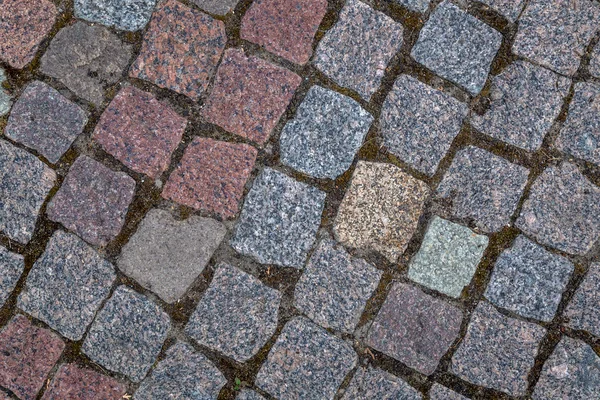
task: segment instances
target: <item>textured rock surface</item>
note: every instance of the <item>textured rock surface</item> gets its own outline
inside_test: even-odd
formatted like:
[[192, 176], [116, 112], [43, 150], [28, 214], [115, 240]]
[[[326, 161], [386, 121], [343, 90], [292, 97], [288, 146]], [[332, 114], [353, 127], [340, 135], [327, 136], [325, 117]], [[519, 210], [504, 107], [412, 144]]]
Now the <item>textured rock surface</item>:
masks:
[[275, 332], [277, 326], [278, 312], [281, 296], [279, 292], [262, 284], [258, 279], [232, 266], [222, 263], [217, 268], [210, 286], [204, 294], [186, 327], [186, 332], [202, 345], [225, 354], [239, 362], [245, 362], [255, 355], [266, 343]]
[[284, 400], [333, 398], [335, 393], [347, 374], [355, 367], [358, 357], [350, 345], [340, 339], [329, 334], [324, 330], [306, 319], [300, 317], [292, 320], [285, 325], [277, 341], [272, 348], [266, 361], [261, 368], [256, 378], [256, 385], [278, 399]]
[[462, 318], [462, 311], [454, 306], [426, 294], [417, 288], [403, 283], [395, 283], [393, 286], [368, 333], [367, 344], [426, 375], [431, 375], [436, 369], [440, 360], [448, 350], [459, 334]]
[[63, 364], [59, 368], [48, 387], [44, 393], [42, 400], [98, 400], [121, 399], [126, 393], [125, 386], [114, 379], [91, 370], [78, 367], [76, 364]]
[[338, 240], [345, 245], [352, 247], [377, 251], [393, 262], [403, 253], [415, 231], [426, 200], [429, 195], [429, 190], [426, 184], [410, 176], [391, 164], [376, 163], [363, 161], [359, 161], [353, 175], [351, 183], [338, 210], [337, 216], [334, 224], [334, 231]]
[[374, 118], [356, 102], [350, 98], [319, 86], [313, 86], [309, 91], [298, 109], [295, 118], [287, 123], [283, 129], [280, 140], [281, 162], [299, 171], [317, 178], [326, 178], [335, 179], [349, 168], [366, 135]]
[[403, 6], [407, 8], [412, 11], [419, 12], [423, 13], [427, 11], [431, 2], [431, 0], [394, 0], [394, 2]]
[[9, 92], [4, 89], [3, 85], [7, 82], [7, 78], [5, 70], [0, 66], [0, 117], [6, 115], [9, 111], [12, 105], [12, 98]]
[[189, 8], [174, 0], [167, 0], [160, 3], [150, 23], [149, 29], [144, 36], [144, 41], [139, 55], [131, 67], [130, 76], [152, 82], [158, 86], [178, 92], [196, 100], [204, 93], [214, 73], [225, 46], [226, 39], [224, 23], [194, 9]]
[[457, 153], [437, 190], [437, 197], [450, 205], [451, 212], [458, 218], [470, 221], [483, 231], [490, 233], [498, 231], [510, 223], [510, 219], [516, 208], [525, 186], [530, 171], [524, 167], [511, 163], [500, 157], [481, 149], [469, 146]]
[[239, 1], [240, 0], [192, 0], [196, 5], [207, 12], [219, 15], [224, 15], [228, 13], [233, 10]]
[[236, 400], [265, 400], [265, 398], [256, 392], [251, 390], [246, 389], [242, 389], [239, 394], [236, 398]]
[[519, 16], [522, 11], [525, 4], [525, 0], [478, 0], [479, 2], [484, 4], [488, 6], [493, 10], [504, 16], [507, 20], [511, 22], [515, 22]]
[[368, 101], [379, 87], [386, 68], [392, 58], [399, 50], [403, 41], [403, 26], [384, 14], [376, 11], [361, 1], [355, 0], [349, 0], [341, 12], [338, 20], [335, 26], [329, 30], [319, 44], [314, 59], [315, 66], [339, 85], [354, 90], [363, 98]]
[[461, 378], [474, 384], [483, 386], [506, 392], [513, 396], [520, 396], [524, 395], [528, 385], [527, 377], [530, 370], [533, 366], [540, 342], [547, 330], [534, 324], [507, 317], [495, 310], [493, 306], [482, 300], [473, 313], [466, 335], [452, 359], [451, 371]]
[[1, 245], [0, 248], [0, 308], [2, 307], [7, 299], [15, 288], [18, 281], [24, 270], [24, 258], [20, 255], [9, 251]]
[[600, 235], [600, 189], [584, 177], [575, 165], [563, 161], [559, 166], [550, 166], [540, 175], [531, 187], [529, 197], [523, 205], [520, 216], [516, 222], [516, 226], [541, 243], [572, 254], [583, 254], [589, 251]]
[[369, 367], [361, 367], [355, 373], [341, 400], [375, 399], [382, 400], [391, 400], [395, 399], [404, 400], [419, 400], [423, 398], [420, 393], [405, 382], [399, 378], [380, 369]]
[[240, 253], [254, 257], [263, 264], [274, 264], [301, 269], [315, 240], [316, 233], [319, 227], [324, 206], [325, 193], [313, 187], [297, 181], [273, 169], [265, 168], [255, 180], [251, 190], [246, 197], [243, 209], [232, 240], [231, 245]]
[[468, 398], [461, 395], [439, 384], [435, 383], [430, 390], [429, 395], [430, 400], [468, 400]]
[[497, 306], [510, 310], [525, 317], [546, 321], [551, 321], [554, 317], [563, 293], [574, 270], [574, 266], [568, 259], [551, 253], [523, 236], [518, 236], [511, 248], [504, 251], [497, 260], [489, 283], [485, 293], [486, 298]]
[[418, 40], [412, 49], [411, 56], [418, 62], [440, 76], [461, 86], [474, 95], [479, 94], [487, 79], [491, 64], [499, 49], [502, 41], [501, 34], [489, 26], [463, 11], [448, 1], [443, 1], [433, 12], [420, 32]]
[[590, 63], [588, 69], [590, 73], [594, 76], [598, 78], [600, 78], [600, 44], [597, 44], [594, 49], [591, 56]]
[[594, 262], [590, 267], [586, 276], [573, 296], [563, 315], [568, 319], [567, 325], [574, 329], [584, 330], [600, 337], [600, 264]]
[[118, 0], [74, 0], [75, 17], [94, 22], [96, 22], [122, 30], [131, 31], [136, 31], [145, 27], [149, 20], [156, 4], [158, 0], [130, 0], [126, 1]]
[[396, 81], [392, 89], [384, 102], [379, 122], [384, 146], [392, 153], [417, 170], [430, 176], [434, 174], [440, 161], [444, 158], [454, 139], [458, 134], [468, 111], [467, 105], [460, 102], [444, 92], [435, 89], [407, 75], [401, 75]]
[[125, 375], [135, 382], [142, 380], [156, 360], [170, 327], [169, 317], [156, 305], [144, 296], [124, 286], [119, 286], [96, 317], [82, 346], [82, 350], [90, 359], [111, 371], [117, 372]]
[[49, 168], [37, 158], [25, 151], [16, 147], [4, 140], [0, 140], [0, 231], [10, 239], [23, 243], [28, 243], [33, 234], [40, 209], [47, 195], [55, 184], [56, 176], [55, 172]]

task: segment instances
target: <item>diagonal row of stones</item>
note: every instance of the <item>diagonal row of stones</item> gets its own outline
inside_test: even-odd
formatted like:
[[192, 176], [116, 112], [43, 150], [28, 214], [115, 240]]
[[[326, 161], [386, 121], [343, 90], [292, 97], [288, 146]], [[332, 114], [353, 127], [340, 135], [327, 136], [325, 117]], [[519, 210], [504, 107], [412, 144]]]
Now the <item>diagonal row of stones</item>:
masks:
[[[347, 0], [334, 26], [323, 35], [317, 32], [329, 9], [326, 0], [254, 0], [241, 18], [240, 37], [279, 57], [277, 65], [267, 53], [228, 46], [225, 22], [208, 14], [232, 18], [235, 1], [194, 0], [192, 7], [175, 0], [100, 1], [74, 0], [74, 19], [56, 33], [48, 45], [43, 45], [62, 10], [48, 0], [0, 0], [0, 60], [13, 69], [23, 69], [39, 56], [39, 74], [53, 80], [29, 82], [16, 100], [3, 88], [0, 94], [0, 115], [10, 112], [0, 144], [0, 229], [5, 239], [25, 249], [36, 235], [40, 211], [63, 228], [51, 234], [40, 257], [27, 267], [23, 256], [0, 246], [0, 306], [8, 307], [13, 296], [17, 308], [43, 325], [17, 312], [0, 333], [0, 386], [22, 400], [37, 398], [49, 373], [53, 376], [42, 398], [118, 398], [134, 386], [136, 399], [180, 398], [217, 398], [227, 380], [212, 354], [246, 364], [268, 349], [249, 389], [240, 390], [237, 398], [383, 398], [424, 398], [419, 390], [376, 365], [359, 365], [353, 335], [376, 353], [375, 359], [391, 358], [426, 376], [437, 374], [444, 359], [451, 356], [448, 372], [472, 386], [452, 385], [467, 396], [478, 386], [515, 397], [592, 399], [600, 390], [600, 359], [589, 344], [600, 336], [600, 265], [594, 262], [594, 246], [600, 234], [600, 188], [585, 176], [599, 164], [600, 44], [584, 57], [600, 26], [600, 5], [590, 0], [481, 1], [517, 30], [510, 49], [518, 59], [488, 80], [505, 36], [451, 1], [397, 0], [403, 8], [426, 19], [410, 52], [410, 58], [445, 81], [441, 88], [403, 72], [394, 81], [381, 105], [374, 102], [396, 54], [403, 51], [405, 26], [360, 0]], [[279, 312], [287, 296], [229, 262], [215, 263], [209, 288], [202, 293], [175, 344], [163, 349], [170, 332], [177, 329], [164, 309], [183, 300], [218, 249], [228, 244], [240, 254], [263, 264], [302, 270], [290, 300], [299, 314], [282, 321]], [[149, 210], [112, 264], [102, 253], [122, 233], [139, 184], [133, 177], [155, 181], [166, 206]], [[562, 161], [532, 167], [471, 144], [457, 149], [455, 144], [466, 124], [492, 139], [526, 152], [560, 151]], [[197, 136], [185, 142], [190, 121], [145, 82], [201, 102], [200, 119], [229, 133], [226, 140]], [[82, 153], [69, 167], [66, 176], [56, 174], [96, 110], [103, 110], [92, 126], [91, 142], [126, 167], [122, 172]], [[512, 224], [520, 233], [497, 256], [480, 303], [464, 308], [487, 250]], [[318, 234], [329, 201], [322, 180], [341, 182], [349, 170], [353, 176], [335, 213], [331, 233]], [[404, 167], [356, 157], [374, 125], [382, 147]], [[58, 363], [66, 341], [77, 341], [88, 359], [113, 373], [111, 377], [75, 363]], [[307, 79], [307, 62], [324, 76], [308, 89], [291, 120], [278, 124]], [[386, 268], [399, 261], [420, 228], [425, 234], [403, 275]], [[456, 90], [489, 100], [485, 112], [477, 113], [450, 93]], [[277, 140], [279, 168], [259, 167], [255, 162]], [[467, 398], [436, 382], [427, 393], [431, 399]], [[383, 290], [386, 297], [369, 322], [361, 321], [372, 297]], [[105, 25], [120, 31], [144, 31], [139, 50]], [[538, 354], [554, 330], [567, 328], [570, 335], [555, 339], [549, 355]], [[176, 203], [200, 214], [179, 221], [167, 209]], [[582, 259], [589, 268], [576, 290], [570, 282], [583, 274], [575, 270]], [[121, 284], [120, 273], [136, 281], [143, 291]], [[530, 372], [540, 362], [544, 363], [532, 386]], [[184, 142], [185, 151], [174, 165], [173, 157]], [[558, 118], [567, 105], [566, 120]]]

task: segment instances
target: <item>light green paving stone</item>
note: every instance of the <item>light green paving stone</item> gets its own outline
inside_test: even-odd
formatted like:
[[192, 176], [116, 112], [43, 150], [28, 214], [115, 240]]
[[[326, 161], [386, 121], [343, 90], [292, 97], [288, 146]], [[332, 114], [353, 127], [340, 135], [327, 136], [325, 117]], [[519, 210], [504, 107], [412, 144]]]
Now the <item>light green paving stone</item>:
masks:
[[416, 282], [453, 297], [459, 297], [464, 287], [469, 284], [488, 244], [488, 240], [486, 236], [476, 234], [468, 228], [437, 217], [435, 217], [429, 227], [419, 251], [411, 262], [409, 269], [409, 278]]
[[12, 104], [11, 98], [9, 94], [2, 88], [2, 84], [7, 80], [6, 77], [5, 72], [0, 66], [0, 117], [8, 113]]

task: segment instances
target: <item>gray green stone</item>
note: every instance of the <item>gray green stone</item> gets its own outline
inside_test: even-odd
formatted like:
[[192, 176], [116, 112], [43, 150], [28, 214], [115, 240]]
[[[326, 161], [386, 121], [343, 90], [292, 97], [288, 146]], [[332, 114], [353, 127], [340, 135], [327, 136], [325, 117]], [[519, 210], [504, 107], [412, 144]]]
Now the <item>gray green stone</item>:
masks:
[[156, 4], [158, 0], [75, 0], [74, 5], [75, 16], [88, 21], [102, 24], [111, 27], [113, 26], [118, 29], [129, 31], [136, 31], [145, 27], [149, 20]]
[[394, 2], [403, 6], [407, 8], [412, 11], [417, 12], [423, 13], [427, 11], [431, 2], [431, 0], [394, 0]]
[[8, 113], [11, 107], [12, 103], [12, 99], [10, 95], [2, 86], [7, 79], [4, 69], [0, 66], [0, 117]]
[[20, 255], [9, 251], [0, 245], [0, 308], [2, 307], [7, 299], [15, 288], [18, 281], [24, 270], [24, 258]]

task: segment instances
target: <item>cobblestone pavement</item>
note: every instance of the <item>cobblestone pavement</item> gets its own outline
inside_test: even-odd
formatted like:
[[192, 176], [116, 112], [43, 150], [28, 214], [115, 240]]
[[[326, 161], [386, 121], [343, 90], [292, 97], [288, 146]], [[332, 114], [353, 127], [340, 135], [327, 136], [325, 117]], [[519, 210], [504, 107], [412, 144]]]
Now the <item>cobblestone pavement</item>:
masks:
[[471, 399], [600, 400], [600, 0], [0, 0], [0, 400], [154, 400]]

